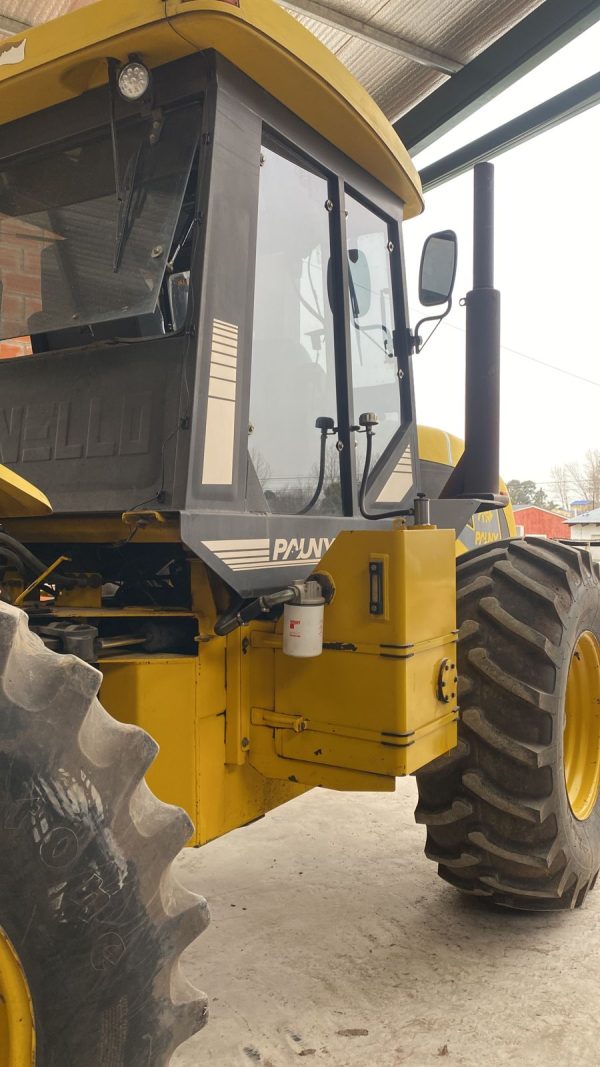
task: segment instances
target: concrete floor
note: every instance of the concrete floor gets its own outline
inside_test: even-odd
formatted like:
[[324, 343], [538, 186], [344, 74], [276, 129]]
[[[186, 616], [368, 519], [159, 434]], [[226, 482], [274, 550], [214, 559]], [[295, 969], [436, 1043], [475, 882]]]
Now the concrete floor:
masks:
[[422, 854], [424, 830], [413, 823], [416, 784], [412, 779], [399, 781], [396, 795], [348, 795], [315, 790], [253, 825], [199, 850], [188, 850], [177, 863], [180, 877], [188, 887], [205, 893], [211, 905], [212, 925], [183, 958], [188, 977], [208, 992], [211, 1016], [207, 1028], [178, 1051], [171, 1067], [284, 1067], [302, 1060], [331, 1067], [388, 1067], [436, 1064], [441, 1057], [451, 1066], [495, 1067], [499, 1065], [583, 1067], [600, 1065], [599, 1021], [600, 983], [600, 893], [597, 889], [580, 912], [548, 915], [505, 912], [461, 896], [436, 877], [435, 867]]

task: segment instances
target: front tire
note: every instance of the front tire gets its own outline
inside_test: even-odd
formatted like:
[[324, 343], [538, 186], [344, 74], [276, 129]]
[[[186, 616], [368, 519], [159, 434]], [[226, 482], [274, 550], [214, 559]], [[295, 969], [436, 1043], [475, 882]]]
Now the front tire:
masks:
[[[138, 727], [116, 723], [96, 698], [101, 675], [76, 657], [56, 655], [29, 631], [25, 613], [2, 602], [0, 606], [0, 964], [0, 990], [17, 989], [20, 968], [32, 1003], [36, 1067], [166, 1067], [175, 1048], [205, 1024], [207, 998], [188, 985], [179, 972], [179, 955], [207, 925], [207, 902], [179, 886], [171, 872], [172, 862], [191, 834], [191, 822], [183, 811], [157, 801], [143, 779], [158, 750], [154, 741]], [[13, 1003], [0, 1019], [0, 1051], [3, 1067], [21, 1067], [19, 1012]]]
[[419, 799], [415, 818], [427, 826], [426, 855], [438, 864], [439, 875], [459, 889], [510, 907], [526, 909], [566, 909], [580, 906], [596, 880], [600, 864], [600, 585], [597, 569], [588, 552], [534, 537], [491, 545], [462, 556], [457, 563], [459, 702], [459, 746], [418, 773]]

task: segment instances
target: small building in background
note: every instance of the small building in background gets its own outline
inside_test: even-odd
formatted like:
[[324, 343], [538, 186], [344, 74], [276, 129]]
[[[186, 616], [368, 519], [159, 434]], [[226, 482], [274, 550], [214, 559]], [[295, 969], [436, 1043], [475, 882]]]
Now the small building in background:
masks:
[[600, 541], [600, 507], [575, 516], [567, 520], [568, 524], [571, 529], [571, 537], [579, 541]]
[[569, 509], [571, 515], [578, 515], [587, 512], [593, 508], [593, 501], [582, 499], [571, 501]]
[[571, 531], [571, 539], [576, 546], [589, 549], [593, 559], [600, 564], [600, 507], [593, 510], [576, 515], [567, 520], [568, 526]]
[[554, 539], [567, 539], [571, 537], [571, 532], [564, 515], [533, 505], [513, 505], [516, 526], [521, 528], [524, 535], [539, 535]]

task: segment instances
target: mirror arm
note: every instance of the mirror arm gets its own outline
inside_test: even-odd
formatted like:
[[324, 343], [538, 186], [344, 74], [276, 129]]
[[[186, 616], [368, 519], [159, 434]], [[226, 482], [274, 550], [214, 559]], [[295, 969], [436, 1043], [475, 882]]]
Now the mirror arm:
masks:
[[442, 314], [424, 317], [417, 324], [414, 331], [408, 330], [410, 354], [417, 354], [421, 352], [433, 334], [433, 329], [424, 342], [419, 334], [420, 327], [427, 322], [435, 322], [437, 327], [441, 322], [450, 313], [452, 306], [452, 297], [450, 296], [445, 310]]

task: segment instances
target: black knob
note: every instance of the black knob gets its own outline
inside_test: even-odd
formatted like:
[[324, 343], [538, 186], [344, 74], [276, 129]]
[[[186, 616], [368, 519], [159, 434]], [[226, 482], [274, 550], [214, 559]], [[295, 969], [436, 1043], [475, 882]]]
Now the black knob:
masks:
[[378, 425], [379, 421], [377, 414], [371, 412], [362, 413], [359, 417], [359, 425], [368, 428]]

